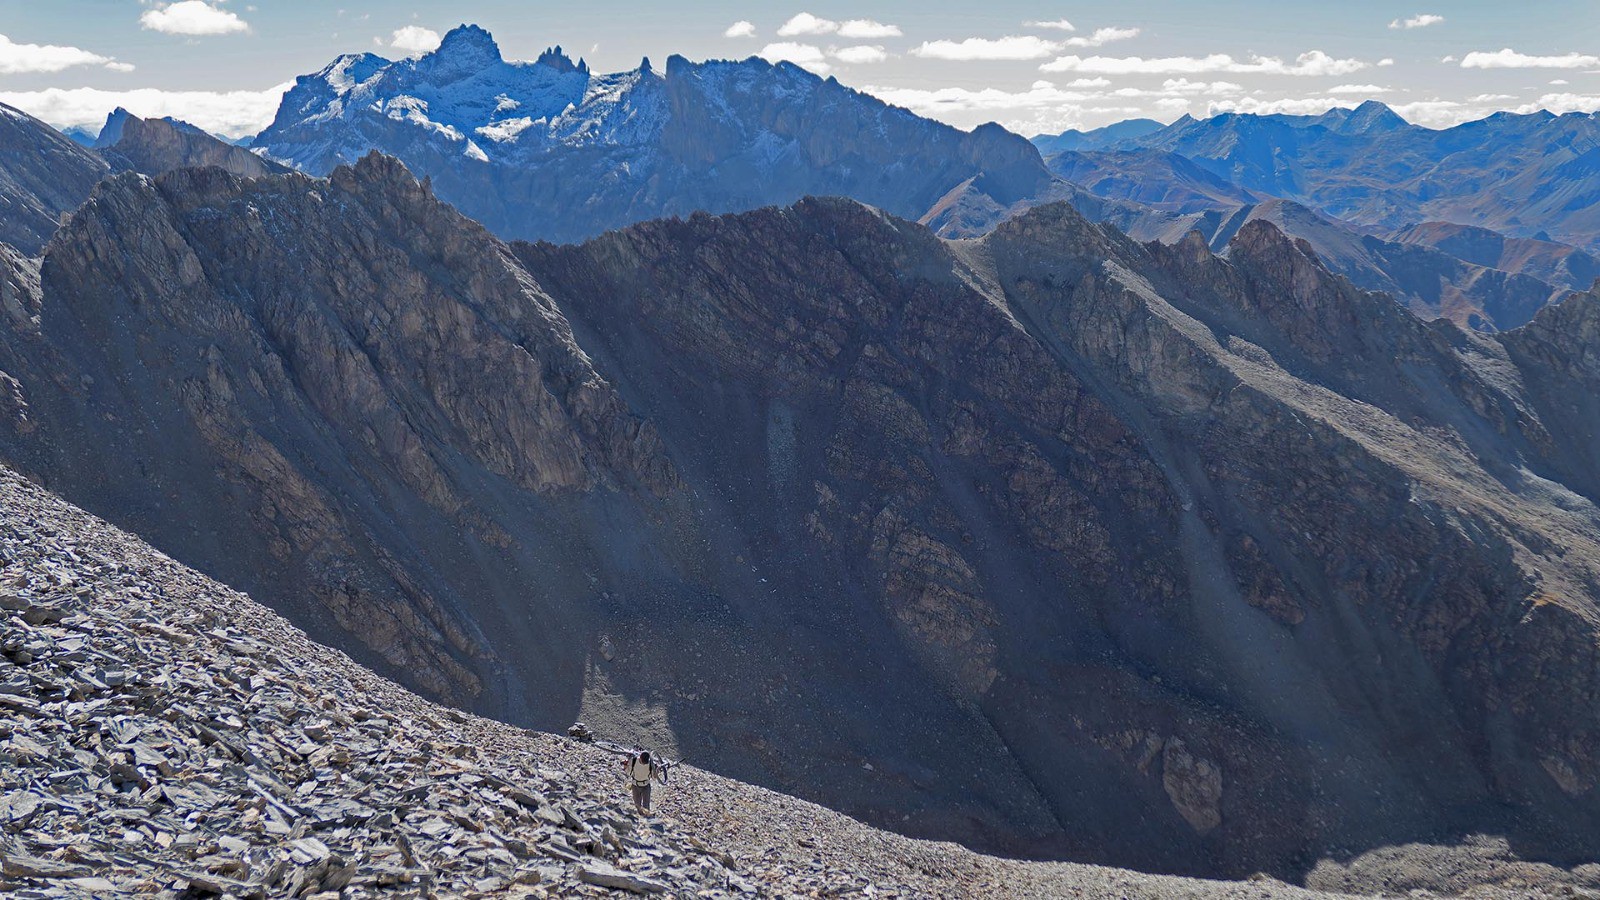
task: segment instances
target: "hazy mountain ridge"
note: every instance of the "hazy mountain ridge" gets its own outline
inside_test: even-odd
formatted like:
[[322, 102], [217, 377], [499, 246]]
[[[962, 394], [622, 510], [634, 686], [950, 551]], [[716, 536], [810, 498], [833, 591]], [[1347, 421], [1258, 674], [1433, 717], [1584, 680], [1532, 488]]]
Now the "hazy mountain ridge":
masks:
[[[1291, 236], [1307, 241], [1322, 262], [1360, 287], [1389, 294], [1423, 319], [1444, 318], [1476, 330], [1501, 330], [1525, 324], [1545, 305], [1559, 301], [1573, 288], [1466, 260], [1424, 243], [1389, 240], [1360, 232], [1293, 201], [1271, 198], [1255, 203], [1214, 208], [1185, 214], [1156, 210], [1126, 201], [1107, 200], [1104, 204], [1078, 203], [1093, 220], [1110, 222], [1137, 239], [1177, 243], [1196, 230], [1214, 251], [1223, 253], [1232, 237], [1249, 222], [1264, 218]], [[1531, 261], [1525, 268], [1540, 268]]]
[[1391, 240], [1435, 248], [1475, 264], [1534, 277], [1568, 290], [1585, 290], [1600, 276], [1600, 258], [1567, 244], [1545, 240], [1525, 238], [1511, 238], [1488, 229], [1437, 222], [1429, 222], [1410, 226], [1390, 235]]
[[1262, 194], [1239, 187], [1175, 153], [1142, 149], [1103, 151], [1064, 151], [1048, 156], [1045, 162], [1052, 172], [1098, 196], [1135, 202], [1158, 210], [1183, 214], [1252, 203], [1266, 198]]
[[1029, 139], [1047, 156], [1065, 151], [1102, 149], [1128, 139], [1140, 137], [1165, 127], [1163, 123], [1150, 119], [1130, 119], [1099, 128], [1084, 130], [1072, 129], [1056, 134], [1039, 134]]
[[1361, 228], [1387, 232], [1421, 221], [1436, 220], [1491, 229], [1513, 238], [1544, 237], [1594, 251], [1600, 244], [1600, 174], [1592, 162], [1600, 150], [1600, 116], [1583, 113], [1501, 113], [1439, 131], [1409, 124], [1379, 101], [1369, 101], [1352, 110], [1336, 109], [1318, 116], [1264, 115], [1227, 113], [1200, 120], [1185, 116], [1162, 129], [1111, 144], [1107, 149], [1150, 148], [1179, 154], [1238, 187], [1297, 201]]

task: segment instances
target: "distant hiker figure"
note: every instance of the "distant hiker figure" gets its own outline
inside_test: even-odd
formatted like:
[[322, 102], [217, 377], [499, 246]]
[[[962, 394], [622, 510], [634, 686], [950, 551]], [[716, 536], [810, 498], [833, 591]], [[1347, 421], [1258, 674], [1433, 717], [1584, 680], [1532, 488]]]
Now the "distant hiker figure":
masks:
[[645, 750], [628, 758], [624, 763], [624, 768], [630, 783], [632, 798], [637, 811], [644, 816], [650, 813], [651, 791], [651, 782], [657, 780], [664, 780], [664, 768], [655, 764], [649, 751]]

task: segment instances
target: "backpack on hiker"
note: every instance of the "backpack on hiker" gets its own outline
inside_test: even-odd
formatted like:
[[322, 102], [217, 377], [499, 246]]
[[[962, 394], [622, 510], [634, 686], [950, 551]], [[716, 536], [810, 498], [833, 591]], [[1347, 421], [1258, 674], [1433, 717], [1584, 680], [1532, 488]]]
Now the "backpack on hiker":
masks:
[[647, 785], [658, 776], [660, 769], [654, 762], [641, 755], [634, 755], [630, 760], [627, 770], [627, 774], [633, 785], [642, 787]]

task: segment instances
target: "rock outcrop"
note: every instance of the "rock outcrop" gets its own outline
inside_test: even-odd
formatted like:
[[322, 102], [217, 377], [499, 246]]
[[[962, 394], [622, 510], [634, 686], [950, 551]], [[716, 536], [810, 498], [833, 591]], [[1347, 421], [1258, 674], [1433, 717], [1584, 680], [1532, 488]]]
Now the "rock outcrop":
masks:
[[1301, 874], [1326, 852], [1490, 829], [1539, 854], [1580, 854], [1598, 835], [1595, 691], [1597, 543], [1592, 352], [1584, 341], [1600, 298], [1578, 294], [1519, 330], [1491, 336], [1419, 321], [1386, 296], [1357, 290], [1267, 221], [1244, 225], [1222, 259], [1201, 240], [1141, 245], [1058, 204], [1027, 211], [980, 240], [953, 242], [850, 200], [808, 200], [786, 209], [645, 223], [577, 246], [505, 245], [437, 200], [392, 160], [374, 156], [321, 182], [298, 174], [247, 181], [213, 169], [110, 179], [53, 242], [34, 283], [19, 269], [27, 321], [5, 333], [0, 360], [28, 414], [0, 431], [5, 458], [209, 573], [231, 580], [407, 684], [475, 710], [553, 730], [581, 719], [599, 736], [667, 747], [718, 771], [827, 802], [868, 821], [979, 846], [1191, 872]]
[[182, 168], [217, 167], [246, 178], [288, 173], [288, 168], [238, 146], [227, 143], [189, 124], [173, 119], [143, 119], [120, 108], [110, 113], [94, 147], [115, 171], [136, 171], [153, 176]]
[[[481, 633], [518, 627], [493, 622], [486, 606], [464, 613], [466, 594], [494, 595], [487, 586], [439, 580], [427, 567], [470, 569], [442, 558], [523, 546], [533, 572], [546, 568], [536, 557], [561, 551], [541, 539], [537, 550], [523, 543], [540, 529], [493, 518], [467, 500], [480, 480], [555, 505], [603, 480], [648, 506], [673, 492], [673, 475], [648, 426], [633, 419], [572, 341], [563, 321], [494, 239], [433, 200], [392, 160], [376, 158], [323, 184], [301, 176], [247, 183], [216, 169], [182, 170], [155, 180], [128, 174], [106, 181], [56, 242], [41, 274], [46, 305], [18, 360], [45, 384], [76, 373], [46, 400], [65, 427], [53, 439], [32, 444], [41, 468], [110, 507], [145, 510], [137, 525], [160, 541], [193, 545], [193, 560], [244, 586], [257, 588], [347, 634], [435, 695], [468, 705], [482, 692], [494, 653]], [[238, 527], [182, 537], [207, 510], [233, 509]], [[94, 434], [112, 434], [120, 465], [83, 451]], [[504, 614], [519, 621], [518, 588], [500, 587]], [[129, 380], [124, 365], [145, 373]]]

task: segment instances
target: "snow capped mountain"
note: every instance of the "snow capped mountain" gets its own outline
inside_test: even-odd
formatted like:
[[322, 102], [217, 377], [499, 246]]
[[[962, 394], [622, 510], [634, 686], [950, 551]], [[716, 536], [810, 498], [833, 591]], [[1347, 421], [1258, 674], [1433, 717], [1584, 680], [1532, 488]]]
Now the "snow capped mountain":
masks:
[[693, 62], [673, 55], [660, 73], [646, 59], [632, 71], [599, 76], [555, 47], [531, 62], [505, 60], [488, 31], [465, 24], [449, 32], [435, 52], [394, 62], [369, 54], [343, 55], [315, 74], [302, 76], [285, 96], [274, 123], [253, 142], [270, 156], [320, 176], [375, 149], [401, 158], [416, 174], [429, 176], [437, 194], [506, 237], [572, 240], [647, 218], [699, 210], [730, 211], [792, 201], [810, 193], [848, 195], [907, 217], [921, 217], [949, 192], [972, 179], [1002, 208], [1037, 194], [1053, 180], [1035, 149], [1022, 138], [994, 127], [968, 133], [912, 114], [788, 64], [761, 60]]

